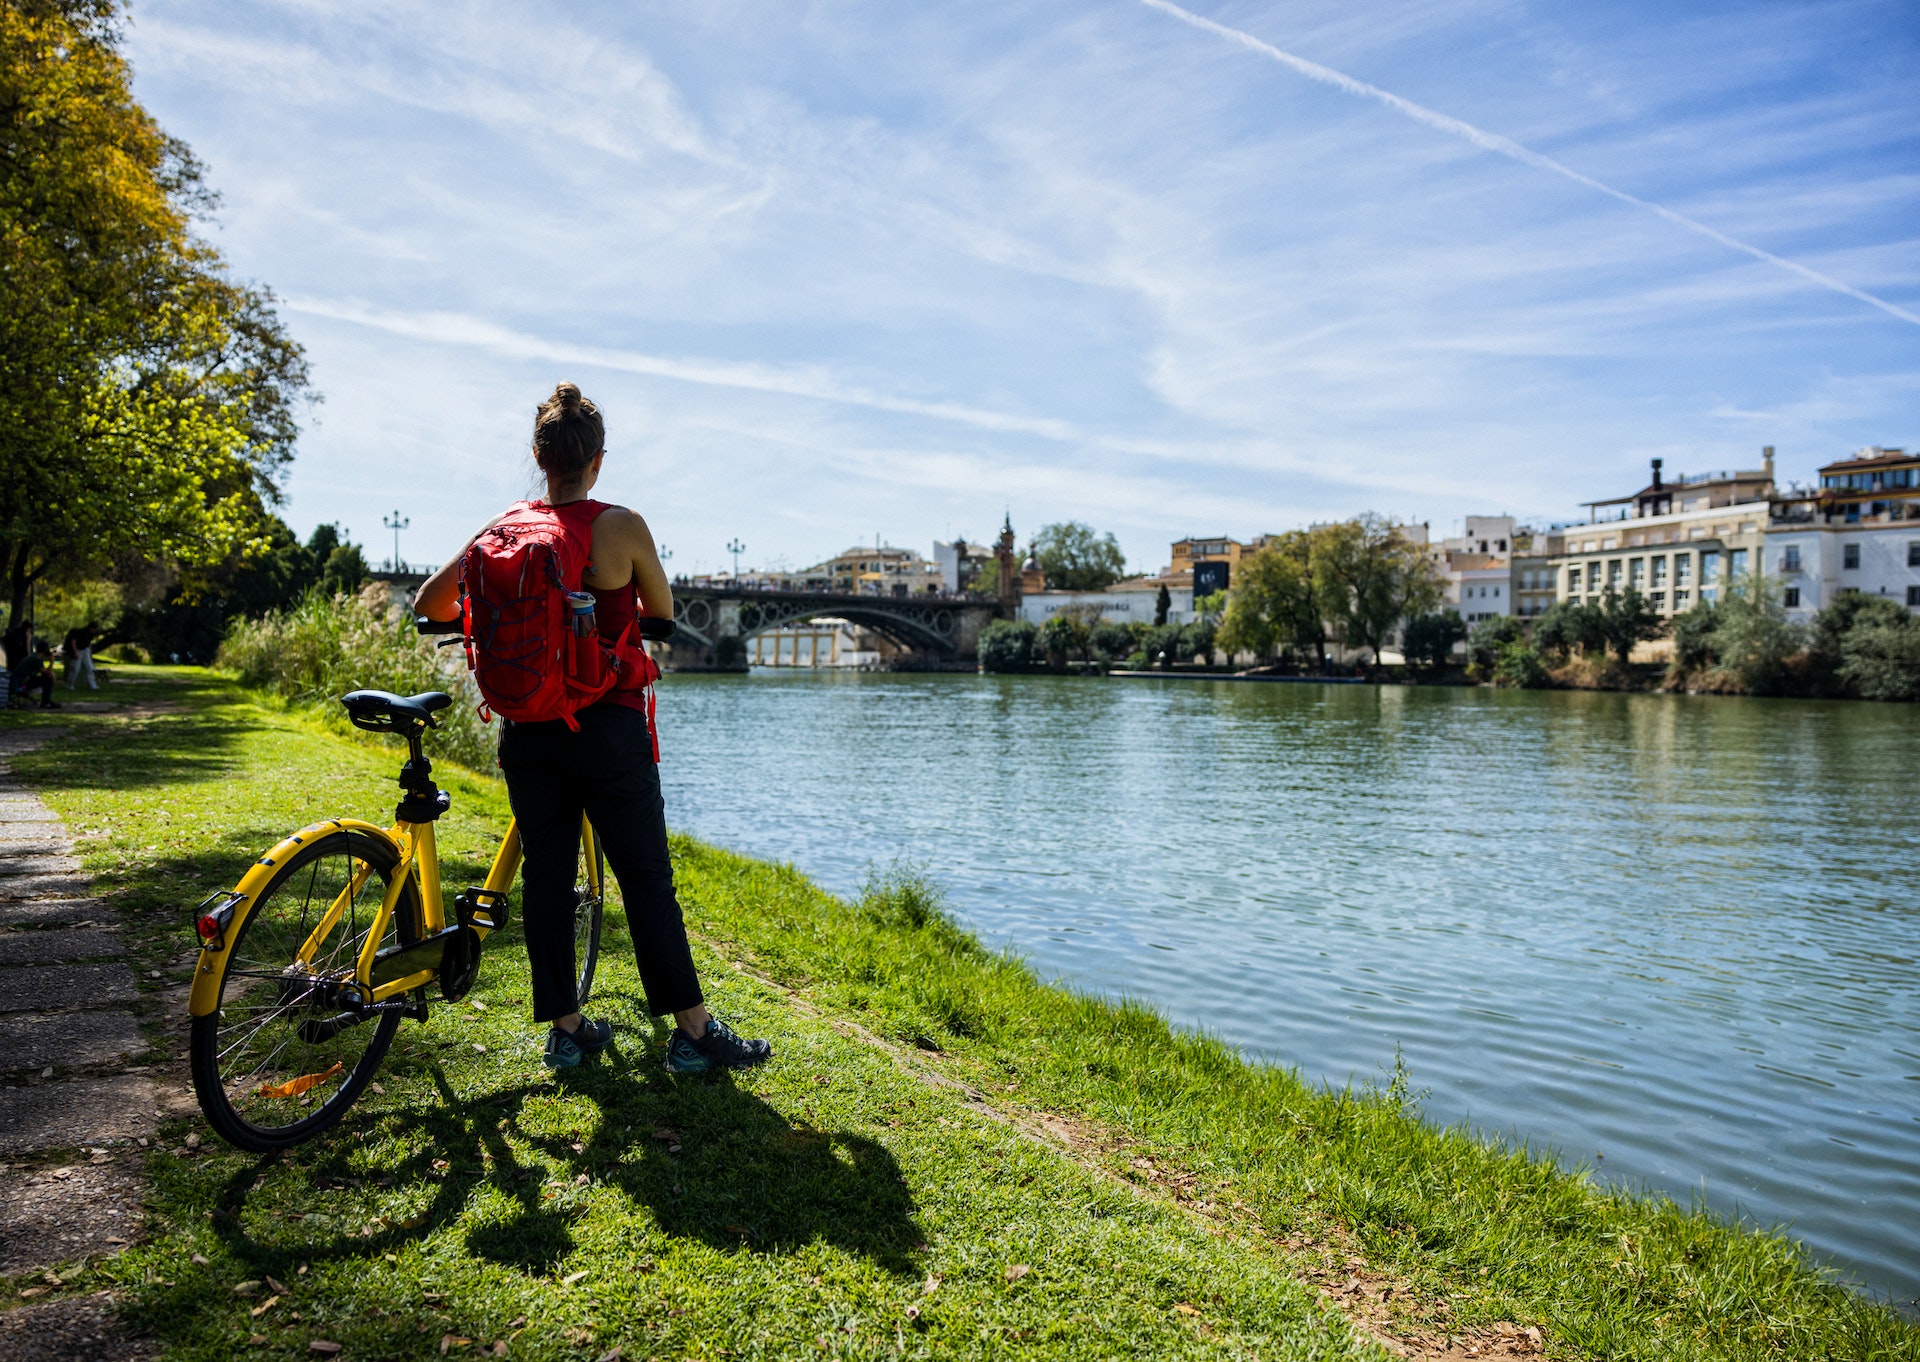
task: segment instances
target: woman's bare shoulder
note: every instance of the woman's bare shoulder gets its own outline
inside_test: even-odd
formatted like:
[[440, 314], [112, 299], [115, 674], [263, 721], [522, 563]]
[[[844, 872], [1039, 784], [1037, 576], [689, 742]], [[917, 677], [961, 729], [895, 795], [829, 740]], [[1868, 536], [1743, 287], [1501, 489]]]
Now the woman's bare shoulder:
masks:
[[622, 540], [632, 540], [636, 542], [651, 542], [650, 531], [643, 517], [636, 511], [620, 505], [609, 505], [594, 521], [595, 535], [608, 534]]

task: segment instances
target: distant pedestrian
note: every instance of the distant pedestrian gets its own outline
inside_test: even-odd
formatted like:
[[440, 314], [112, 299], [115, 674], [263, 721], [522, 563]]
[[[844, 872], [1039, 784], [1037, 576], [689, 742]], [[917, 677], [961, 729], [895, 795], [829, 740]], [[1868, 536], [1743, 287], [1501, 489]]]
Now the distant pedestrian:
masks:
[[89, 689], [98, 689], [92, 657], [92, 645], [100, 632], [93, 623], [89, 622], [68, 632], [65, 641], [68, 663], [67, 689], [74, 690], [80, 680], [84, 679]]
[[22, 665], [14, 671], [14, 694], [27, 697], [35, 690], [40, 691], [40, 708], [59, 708], [51, 697], [55, 679], [53, 660], [48, 645], [43, 641], [38, 643]]

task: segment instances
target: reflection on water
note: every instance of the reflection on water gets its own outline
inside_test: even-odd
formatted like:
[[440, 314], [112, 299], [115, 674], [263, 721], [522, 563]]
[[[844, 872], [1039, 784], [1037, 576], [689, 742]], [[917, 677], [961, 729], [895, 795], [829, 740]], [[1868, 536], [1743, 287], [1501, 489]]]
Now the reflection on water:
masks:
[[1920, 726], [1911, 707], [1576, 693], [1020, 678], [784, 675], [668, 678], [661, 703], [668, 813], [677, 827], [753, 855], [792, 861], [836, 891], [856, 888], [870, 862], [924, 861], [977, 933], [1020, 950], [1044, 976], [1149, 1000], [1177, 1020], [1334, 1083], [1375, 1076], [1401, 1045], [1430, 1114], [1552, 1145], [1571, 1161], [1795, 1228], [1878, 1290], [1920, 1297], [1920, 913], [1914, 894]]

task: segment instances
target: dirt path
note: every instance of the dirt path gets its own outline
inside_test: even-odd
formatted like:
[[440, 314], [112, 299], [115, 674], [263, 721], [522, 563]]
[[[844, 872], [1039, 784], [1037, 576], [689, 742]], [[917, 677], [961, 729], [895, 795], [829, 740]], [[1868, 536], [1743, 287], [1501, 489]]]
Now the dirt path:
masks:
[[64, 1295], [56, 1268], [120, 1250], [139, 1234], [144, 1189], [138, 1152], [150, 1144], [159, 1115], [155, 1087], [143, 1062], [151, 1048], [140, 1024], [141, 990], [110, 907], [92, 896], [64, 825], [12, 772], [9, 758], [59, 737], [63, 728], [36, 728], [0, 733], [0, 1273], [14, 1278], [15, 1307], [0, 1313], [0, 1358], [107, 1362], [150, 1357], [155, 1350], [120, 1326], [107, 1295]]

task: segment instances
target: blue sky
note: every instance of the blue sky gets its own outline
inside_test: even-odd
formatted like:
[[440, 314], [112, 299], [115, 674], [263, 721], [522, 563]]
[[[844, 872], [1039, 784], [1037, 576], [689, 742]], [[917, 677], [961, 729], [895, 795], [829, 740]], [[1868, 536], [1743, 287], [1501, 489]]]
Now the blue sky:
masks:
[[1538, 5], [1492, 0], [1188, 4], [1199, 24], [1148, 0], [1049, 3], [508, 3], [136, 0], [127, 40], [141, 99], [204, 159], [225, 201], [211, 233], [241, 275], [275, 288], [325, 399], [302, 440], [285, 511], [298, 530], [336, 519], [384, 556], [383, 511], [409, 515], [405, 556], [437, 559], [528, 486], [531, 408], [561, 377], [578, 381], [609, 418], [607, 496], [641, 509], [681, 571], [714, 570], [737, 535], [747, 562], [799, 566], [875, 534], [911, 547], [1075, 517], [1116, 532], [1135, 567], [1156, 569], [1182, 533], [1249, 535], [1370, 509], [1446, 529], [1470, 512], [1566, 520], [1580, 501], [1632, 490], [1655, 455], [1673, 472], [1750, 465], [1772, 443], [1789, 479], [1865, 444], [1920, 444], [1920, 22], [1912, 3]]

